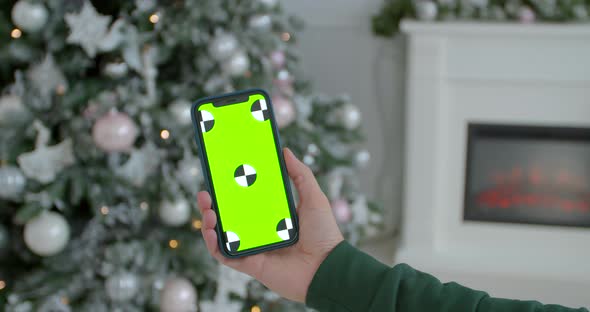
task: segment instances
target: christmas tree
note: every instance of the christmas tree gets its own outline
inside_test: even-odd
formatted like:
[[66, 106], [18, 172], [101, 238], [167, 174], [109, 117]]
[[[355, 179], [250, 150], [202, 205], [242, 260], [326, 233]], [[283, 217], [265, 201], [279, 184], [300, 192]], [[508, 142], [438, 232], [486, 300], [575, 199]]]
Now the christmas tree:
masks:
[[283, 13], [277, 0], [187, 0], [159, 1], [20, 0], [0, 2], [0, 30], [0, 168], [0, 305], [8, 311], [270, 311], [303, 310], [302, 306], [282, 300], [245, 275], [218, 265], [207, 253], [199, 231], [201, 223], [194, 196], [203, 186], [189, 110], [191, 102], [201, 97], [255, 86], [270, 91], [283, 141], [313, 169], [332, 202], [334, 213], [345, 235], [354, 242], [377, 228], [381, 214], [361, 193], [355, 179], [360, 168], [369, 161], [369, 153], [362, 148], [359, 110], [345, 97], [315, 96], [299, 70], [299, 55], [292, 49], [302, 22]]

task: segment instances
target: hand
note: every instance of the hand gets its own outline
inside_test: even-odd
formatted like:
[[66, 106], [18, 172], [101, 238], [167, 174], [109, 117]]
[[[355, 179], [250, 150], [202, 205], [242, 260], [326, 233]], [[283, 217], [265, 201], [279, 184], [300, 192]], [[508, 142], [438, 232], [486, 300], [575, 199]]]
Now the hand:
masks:
[[226, 258], [220, 253], [215, 228], [217, 219], [215, 213], [211, 208], [211, 198], [207, 192], [199, 192], [197, 197], [203, 220], [202, 233], [209, 252], [221, 263], [251, 276], [280, 295], [294, 301], [305, 302], [307, 290], [316, 271], [332, 249], [343, 240], [342, 236], [333, 216], [328, 199], [321, 190], [311, 170], [296, 158], [294, 154], [288, 149], [283, 149], [288, 173], [295, 185], [300, 199], [297, 209], [299, 221], [299, 239], [297, 243], [289, 247], [237, 259]]

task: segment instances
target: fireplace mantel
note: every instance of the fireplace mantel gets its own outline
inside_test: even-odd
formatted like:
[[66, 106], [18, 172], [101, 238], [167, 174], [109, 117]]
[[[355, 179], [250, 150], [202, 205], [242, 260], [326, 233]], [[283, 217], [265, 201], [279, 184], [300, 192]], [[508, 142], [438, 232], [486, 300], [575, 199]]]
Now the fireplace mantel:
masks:
[[432, 273], [444, 281], [454, 280], [475, 288], [487, 291], [494, 296], [523, 299], [532, 299], [571, 306], [590, 306], [590, 228], [586, 228], [463, 221], [463, 203], [468, 123], [478, 123], [590, 128], [590, 24], [537, 24], [531, 25], [488, 23], [427, 23], [404, 21], [401, 30], [407, 35], [408, 59], [406, 99], [406, 137], [405, 184], [402, 241], [395, 261], [408, 263], [421, 270]]

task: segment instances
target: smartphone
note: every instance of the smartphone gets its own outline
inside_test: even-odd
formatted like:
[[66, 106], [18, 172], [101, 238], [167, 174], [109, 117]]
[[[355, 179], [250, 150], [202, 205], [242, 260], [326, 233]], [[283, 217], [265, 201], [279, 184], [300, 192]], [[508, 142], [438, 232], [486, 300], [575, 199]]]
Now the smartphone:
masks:
[[200, 99], [192, 105], [191, 112], [205, 181], [212, 199], [212, 206], [217, 216], [217, 233], [220, 250], [227, 257], [233, 258], [250, 255], [291, 245], [298, 241], [298, 222], [290, 186], [270, 97], [263, 89], [252, 89], [243, 91]]

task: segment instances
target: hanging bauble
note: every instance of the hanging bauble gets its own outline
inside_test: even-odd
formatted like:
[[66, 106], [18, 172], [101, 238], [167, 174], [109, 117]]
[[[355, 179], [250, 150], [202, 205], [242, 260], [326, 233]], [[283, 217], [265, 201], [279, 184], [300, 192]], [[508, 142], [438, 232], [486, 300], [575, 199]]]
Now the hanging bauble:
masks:
[[230, 75], [235, 77], [244, 75], [249, 68], [250, 62], [248, 55], [242, 51], [238, 51], [228, 59], [224, 61], [223, 68], [224, 72]]
[[274, 68], [278, 69], [283, 67], [284, 66], [286, 61], [286, 57], [284, 51], [280, 50], [274, 50], [270, 55], [269, 54], [270, 62]]
[[129, 68], [126, 62], [122, 61], [120, 62], [111, 62], [104, 65], [103, 69], [103, 73], [107, 76], [114, 79], [118, 79], [124, 77], [128, 74], [129, 70]]
[[307, 153], [308, 153], [313, 156], [317, 156], [319, 153], [320, 152], [319, 148], [316, 144], [312, 143], [310, 143], [307, 147]]
[[274, 114], [276, 118], [277, 124], [280, 129], [287, 126], [293, 122], [296, 116], [294, 107], [292, 102], [288, 99], [281, 95], [277, 94], [273, 95], [271, 100], [273, 105]]
[[163, 223], [169, 226], [179, 226], [185, 224], [189, 221], [191, 214], [191, 207], [188, 201], [184, 199], [180, 198], [172, 202], [167, 200], [162, 202], [159, 208], [159, 216]]
[[68, 223], [62, 215], [54, 212], [43, 212], [38, 216], [30, 220], [25, 224], [24, 231], [24, 241], [29, 249], [38, 255], [43, 256], [49, 256], [54, 255], [63, 250], [69, 240], [70, 230]]
[[315, 163], [315, 157], [311, 155], [307, 154], [305, 155], [304, 155], [302, 159], [303, 163], [307, 165], [308, 166], [313, 166]]
[[1, 260], [2, 256], [6, 254], [9, 249], [10, 241], [10, 239], [8, 231], [3, 224], [0, 224], [0, 258]]
[[105, 289], [108, 296], [111, 300], [116, 301], [124, 301], [132, 299], [136, 294], [140, 286], [139, 279], [135, 274], [127, 272], [123, 272], [108, 277], [105, 283]]
[[272, 9], [272, 8], [276, 7], [278, 0], [258, 0], [258, 2], [264, 6], [264, 7], [268, 9]]
[[368, 150], [364, 149], [357, 151], [356, 154], [354, 156], [354, 162], [357, 167], [364, 167], [369, 163], [370, 159], [370, 154]]
[[271, 29], [272, 25], [272, 19], [270, 15], [266, 14], [257, 14], [259, 15], [254, 15], [248, 20], [249, 27], [257, 31], [268, 31]]
[[336, 112], [339, 123], [344, 127], [350, 130], [354, 130], [354, 129], [358, 128], [361, 122], [361, 114], [357, 106], [350, 104], [345, 104]]
[[536, 19], [534, 11], [529, 7], [527, 6], [522, 6], [519, 10], [518, 17], [519, 15], [519, 21], [522, 23], [533, 23]]
[[119, 112], [110, 112], [97, 120], [93, 127], [92, 132], [93, 140], [98, 147], [108, 152], [114, 152], [129, 151], [133, 145], [138, 134], [138, 130], [136, 125], [132, 119], [127, 114]]
[[11, 14], [12, 19], [15, 25], [21, 29], [25, 31], [34, 32], [41, 30], [47, 21], [48, 17], [48, 12], [44, 5], [40, 3], [31, 3], [26, 0], [20, 0], [13, 6]]
[[197, 311], [197, 294], [196, 290], [190, 281], [184, 278], [175, 277], [177, 278], [172, 278], [166, 281], [162, 290], [160, 300], [160, 311], [165, 312], [188, 312]]
[[435, 19], [437, 15], [438, 11], [437, 5], [434, 2], [426, 0], [422, 0], [415, 3], [415, 9], [418, 19], [425, 21], [431, 21]]
[[215, 36], [212, 40], [209, 46], [209, 54], [215, 59], [219, 61], [224, 60], [230, 57], [235, 53], [238, 48], [238, 42], [234, 35], [226, 33], [222, 33]]
[[22, 193], [25, 187], [26, 183], [26, 179], [22, 171], [18, 168], [14, 166], [7, 166], [3, 167], [0, 167], [0, 198], [7, 199], [17, 199]]
[[175, 120], [181, 125], [190, 125], [192, 120], [191, 117], [191, 104], [188, 100], [184, 99], [176, 99], [169, 105], [169, 109], [170, 113], [174, 116]]
[[346, 223], [350, 221], [352, 216], [351, 211], [351, 210], [347, 201], [343, 199], [339, 199], [335, 200], [331, 203], [332, 209], [334, 215], [336, 220], [340, 223]]

